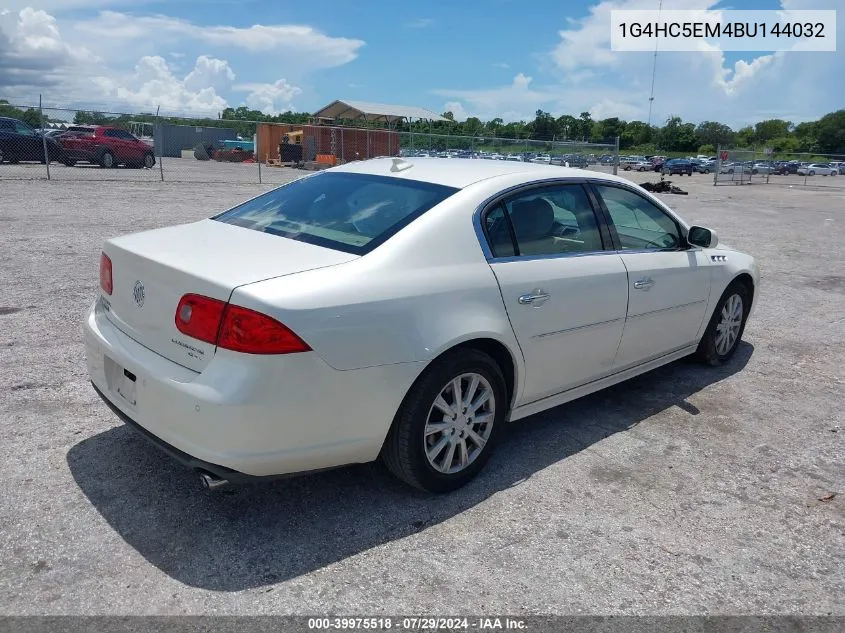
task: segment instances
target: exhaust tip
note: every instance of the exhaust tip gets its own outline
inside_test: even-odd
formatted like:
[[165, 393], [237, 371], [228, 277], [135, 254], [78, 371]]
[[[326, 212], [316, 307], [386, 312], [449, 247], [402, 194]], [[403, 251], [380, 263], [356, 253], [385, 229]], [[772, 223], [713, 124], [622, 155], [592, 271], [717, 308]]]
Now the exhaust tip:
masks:
[[227, 480], [206, 472], [200, 472], [199, 474], [200, 482], [205, 489], [212, 491], [218, 490], [229, 486], [230, 482]]

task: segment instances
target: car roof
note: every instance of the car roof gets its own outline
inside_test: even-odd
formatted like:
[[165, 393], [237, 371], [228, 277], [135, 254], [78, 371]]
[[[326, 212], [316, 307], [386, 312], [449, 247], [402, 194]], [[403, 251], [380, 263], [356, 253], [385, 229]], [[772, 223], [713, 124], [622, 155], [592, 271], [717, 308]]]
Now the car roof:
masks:
[[[394, 158], [387, 157], [350, 162], [331, 170], [337, 172], [379, 175], [415, 180], [457, 188], [463, 188], [480, 181], [492, 178], [517, 174], [523, 174], [527, 179], [560, 178], [583, 178], [587, 177], [615, 182], [630, 182], [623, 178], [600, 172], [586, 172], [582, 169], [523, 162], [462, 159], [447, 159], [416, 157]], [[401, 161], [400, 166], [411, 165], [398, 171], [392, 171], [391, 168], [396, 160]]]

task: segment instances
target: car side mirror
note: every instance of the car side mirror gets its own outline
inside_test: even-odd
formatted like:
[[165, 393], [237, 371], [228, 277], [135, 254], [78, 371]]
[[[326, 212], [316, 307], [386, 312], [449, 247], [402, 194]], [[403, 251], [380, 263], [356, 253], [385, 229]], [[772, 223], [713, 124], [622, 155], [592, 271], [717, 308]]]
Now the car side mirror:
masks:
[[687, 236], [687, 240], [691, 245], [706, 248], [715, 248], [718, 244], [718, 238], [715, 232], [708, 228], [697, 226], [692, 226], [689, 231]]

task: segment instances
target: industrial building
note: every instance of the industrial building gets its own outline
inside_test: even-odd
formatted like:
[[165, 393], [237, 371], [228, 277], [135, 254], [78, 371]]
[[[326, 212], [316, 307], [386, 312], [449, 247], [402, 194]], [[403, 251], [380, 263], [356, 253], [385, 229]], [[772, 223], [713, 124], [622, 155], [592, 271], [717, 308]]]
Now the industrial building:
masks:
[[347, 100], [336, 100], [313, 114], [312, 123], [304, 125], [265, 123], [258, 124], [256, 138], [258, 159], [263, 162], [281, 160], [280, 147], [286, 135], [302, 145], [302, 161], [313, 161], [319, 155], [332, 156], [338, 163], [380, 156], [397, 156], [400, 150], [400, 138], [395, 126], [403, 120], [446, 120], [430, 110], [411, 106], [399, 106]]

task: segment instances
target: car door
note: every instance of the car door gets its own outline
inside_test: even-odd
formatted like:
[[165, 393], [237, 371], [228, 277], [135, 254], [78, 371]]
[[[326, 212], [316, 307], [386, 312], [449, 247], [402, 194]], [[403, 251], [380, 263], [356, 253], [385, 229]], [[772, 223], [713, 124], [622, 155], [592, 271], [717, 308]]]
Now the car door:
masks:
[[126, 160], [138, 163], [142, 162], [144, 151], [144, 143], [127, 131], [119, 130], [120, 138], [124, 145]]
[[710, 291], [710, 273], [709, 260], [702, 249], [688, 246], [682, 228], [673, 217], [645, 196], [624, 185], [594, 183], [594, 190], [607, 214], [612, 235], [628, 274], [629, 288], [629, 301], [622, 339], [613, 368], [618, 371], [678, 350], [695, 343], [705, 315]]
[[104, 139], [108, 148], [109, 148], [114, 156], [115, 164], [124, 163], [127, 159], [126, 141], [122, 139], [120, 130], [114, 129], [106, 129], [103, 133]]
[[498, 281], [505, 306], [525, 361], [525, 379], [520, 405], [556, 394], [609, 373], [621, 338], [628, 298], [627, 275], [620, 257], [611, 250], [609, 232], [599, 223], [586, 187], [578, 182], [528, 187], [499, 201], [486, 210], [482, 221], [489, 244], [489, 263]]
[[35, 131], [23, 122], [14, 122], [14, 131], [19, 135], [16, 141], [18, 147], [17, 158], [21, 160], [31, 161], [42, 160], [44, 157], [44, 151], [41, 137]]

